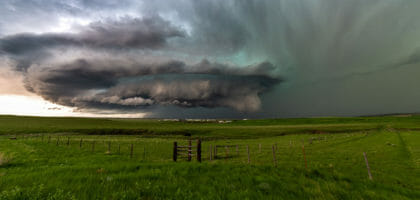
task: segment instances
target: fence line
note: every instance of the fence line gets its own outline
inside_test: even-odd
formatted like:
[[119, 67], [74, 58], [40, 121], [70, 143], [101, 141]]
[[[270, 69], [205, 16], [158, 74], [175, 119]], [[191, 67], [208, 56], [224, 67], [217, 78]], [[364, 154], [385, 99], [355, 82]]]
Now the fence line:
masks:
[[[296, 165], [298, 156], [302, 155], [304, 160], [304, 168], [309, 170], [308, 160], [312, 167], [316, 163], [320, 163], [324, 162], [325, 167], [329, 162], [336, 163], [338, 158], [331, 155], [326, 155], [318, 154], [313, 150], [312, 145], [321, 144], [321, 142], [334, 141], [333, 137], [318, 137], [303, 140], [302, 149], [302, 154], [294, 153], [294, 151], [299, 147], [292, 148], [295, 141], [291, 140], [282, 145], [275, 143], [269, 146], [263, 145], [260, 143], [252, 148], [251, 149], [249, 144], [231, 144], [227, 145], [219, 144], [211, 144], [205, 145], [209, 148], [204, 148], [204, 153], [208, 153], [209, 157], [204, 160], [211, 161], [221, 158], [227, 162], [229, 161], [242, 163], [245, 161], [241, 159], [245, 156], [242, 153], [246, 147], [246, 153], [247, 163], [251, 164], [251, 155], [253, 158], [253, 164], [261, 164], [262, 160], [266, 160], [271, 153], [273, 166], [284, 165]], [[178, 146], [174, 141], [174, 147], [177, 153], [173, 159], [175, 161], [179, 158], [185, 158], [191, 162], [193, 156], [196, 156], [198, 161], [202, 162], [202, 145], [201, 140], [197, 140], [197, 145], [192, 145], [192, 141], [188, 140], [188, 145]], [[70, 146], [70, 140], [78, 140], [74, 137], [67, 136], [67, 143], [61, 136], [57, 136], [55, 145], [58, 148], [62, 148], [60, 144], [66, 144]], [[359, 161], [354, 159], [354, 156], [353, 159], [341, 161], [337, 166], [344, 167], [351, 167], [356, 164], [360, 166]], [[33, 141], [38, 138], [38, 141], [42, 141], [45, 145], [44, 135], [35, 136], [31, 135], [26, 135], [20, 138], [26, 142]], [[363, 154], [369, 179], [373, 181], [371, 169], [369, 164], [366, 151]], [[147, 156], [146, 152], [150, 152], [151, 161], [157, 158], [152, 156], [155, 152], [146, 149], [146, 145], [143, 145], [143, 160], [146, 160]], [[355, 135], [347, 135], [345, 136], [335, 136], [335, 141], [346, 141]], [[108, 140], [107, 142], [103, 141], [105, 147], [101, 149], [108, 147], [108, 153], [111, 153], [113, 142]], [[92, 148], [91, 152], [95, 152], [95, 144], [98, 139], [91, 139], [87, 138], [88, 144], [91, 140]], [[134, 143], [131, 143], [130, 148], [130, 158], [134, 158]], [[224, 148], [225, 152], [225, 158], [223, 155], [217, 155], [218, 148]], [[79, 144], [79, 148], [84, 150], [83, 143], [86, 138], [80, 138]], [[121, 152], [121, 144], [118, 143], [118, 152], [116, 149], [119, 155]], [[51, 143], [51, 136], [48, 136], [46, 143]], [[141, 154], [141, 148], [136, 151], [140, 156]], [[278, 152], [283, 152], [278, 158]], [[73, 147], [76, 146], [73, 141]], [[290, 151], [289, 155], [286, 154]]]

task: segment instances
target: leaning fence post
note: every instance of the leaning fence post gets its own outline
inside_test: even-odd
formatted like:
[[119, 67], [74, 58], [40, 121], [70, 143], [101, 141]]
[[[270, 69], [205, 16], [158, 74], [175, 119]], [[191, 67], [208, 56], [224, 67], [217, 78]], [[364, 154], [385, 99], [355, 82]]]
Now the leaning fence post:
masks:
[[177, 142], [174, 142], [173, 153], [173, 161], [176, 162], [177, 160]]
[[146, 145], [144, 145], [143, 148], [143, 159], [145, 162], [146, 158]]
[[373, 180], [370, 169], [367, 157], [365, 152], [363, 152], [364, 157], [368, 172], [369, 178], [371, 180]]
[[217, 145], [214, 145], [214, 159], [217, 159]]
[[209, 160], [212, 161], [212, 154], [213, 148], [211, 144], [210, 143], [210, 147], [208, 148], [210, 148], [209, 155]]
[[133, 143], [131, 143], [130, 154], [130, 158], [134, 157], [133, 156]]
[[238, 157], [239, 155], [239, 148], [237, 144], [236, 146], [236, 151]]
[[248, 161], [248, 165], [250, 162], [250, 156], [249, 145], [247, 145], [247, 149]]
[[187, 150], [188, 157], [188, 161], [191, 161], [192, 148], [192, 144], [191, 137], [188, 142], [188, 152]]
[[226, 158], [225, 157], [226, 161], [229, 157], [229, 151], [227, 146], [225, 146], [225, 150]]
[[197, 141], [197, 159], [200, 163], [201, 161], [201, 141], [199, 138]]
[[305, 164], [305, 169], [307, 169], [307, 161], [305, 152], [304, 143], [302, 146], [303, 155]]
[[276, 153], [275, 145], [272, 146], [273, 160], [275, 167], [277, 167], [276, 155], [274, 154], [276, 154], [275, 151]]

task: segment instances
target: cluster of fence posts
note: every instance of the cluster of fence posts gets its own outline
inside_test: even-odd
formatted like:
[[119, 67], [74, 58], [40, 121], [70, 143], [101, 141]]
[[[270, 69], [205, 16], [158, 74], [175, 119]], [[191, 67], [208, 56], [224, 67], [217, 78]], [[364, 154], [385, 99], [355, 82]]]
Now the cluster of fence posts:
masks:
[[[188, 142], [188, 146], [179, 146], [177, 142], [176, 141], [174, 142], [173, 153], [173, 160], [175, 163], [178, 159], [178, 156], [181, 155], [187, 156], [187, 161], [191, 161], [193, 154], [194, 156], [192, 148], [196, 147], [196, 155], [195, 153], [198, 162], [201, 162], [201, 140], [199, 139], [197, 140], [197, 144], [198, 145], [194, 146], [192, 144], [191, 138]], [[187, 152], [186, 154], [180, 152]]]

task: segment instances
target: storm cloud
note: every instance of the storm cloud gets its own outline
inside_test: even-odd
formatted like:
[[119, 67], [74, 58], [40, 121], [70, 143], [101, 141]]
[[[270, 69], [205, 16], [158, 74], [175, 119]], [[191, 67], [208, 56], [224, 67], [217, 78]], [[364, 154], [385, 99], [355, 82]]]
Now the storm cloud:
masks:
[[51, 47], [64, 46], [85, 46], [95, 48], [156, 48], [164, 45], [167, 39], [173, 37], [183, 37], [184, 33], [179, 29], [173, 26], [168, 22], [157, 16], [153, 17], [140, 19], [124, 18], [115, 21], [109, 20], [92, 23], [86, 27], [82, 27], [79, 33], [58, 33], [36, 34], [24, 33], [5, 37], [0, 40], [0, 49], [5, 53], [16, 55]]
[[[172, 1], [165, 0], [145, 1], [83, 1], [59, 2], [51, 0], [33, 1], [6, 1], [0, 11], [4, 15], [0, 22], [0, 53], [9, 67], [21, 73], [26, 89], [49, 101], [79, 109], [116, 110], [120, 112], [135, 112], [146, 109], [155, 117], [222, 117], [226, 116], [241, 117], [292, 117], [327, 115], [360, 115], [420, 111], [418, 85], [420, 36], [420, 2], [399, 0], [351, 0], [347, 1], [327, 0], [297, 0], [293, 1], [249, 0], [194, 0]], [[45, 13], [50, 13], [52, 17], [49, 24]]]
[[174, 37], [184, 37], [183, 31], [171, 25], [170, 23], [157, 16], [142, 19], [126, 17], [118, 20], [107, 20], [92, 23], [85, 27], [80, 27], [81, 30], [77, 33], [52, 33], [38, 34], [24, 33], [4, 37], [0, 39], [0, 54], [7, 55], [18, 61], [17, 65], [19, 69], [24, 70], [30, 65], [32, 61], [51, 56], [49, 51], [53, 48], [78, 48], [111, 49], [117, 49], [138, 48], [142, 49], [149, 48], [153, 49], [161, 47], [165, 45], [167, 39]]
[[260, 108], [260, 102], [259, 95], [267, 91], [275, 85], [281, 82], [280, 78], [271, 74], [276, 68], [272, 64], [265, 62], [245, 67], [231, 66], [218, 63], [212, 63], [206, 60], [190, 65], [180, 61], [166, 61], [147, 63], [142, 60], [131, 60], [103, 59], [92, 60], [78, 59], [71, 63], [61, 64], [55, 64], [51, 67], [30, 67], [26, 75], [25, 85], [28, 90], [35, 93], [52, 102], [81, 109], [85, 108], [112, 109], [131, 109], [157, 105], [172, 105], [184, 107], [230, 107], [239, 111], [248, 112], [255, 111]]

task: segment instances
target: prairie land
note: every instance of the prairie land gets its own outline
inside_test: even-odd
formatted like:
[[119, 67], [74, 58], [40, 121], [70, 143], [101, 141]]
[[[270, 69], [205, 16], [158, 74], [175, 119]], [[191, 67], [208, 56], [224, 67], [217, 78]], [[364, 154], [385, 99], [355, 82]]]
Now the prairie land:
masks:
[[[30, 117], [0, 116], [0, 199], [309, 199], [420, 199], [420, 116], [398, 116], [376, 117], [288, 119], [246, 120], [200, 122], [180, 121], [166, 121], [151, 119], [52, 118], [48, 117]], [[197, 138], [202, 141], [202, 161], [198, 162], [193, 154], [191, 162], [180, 156], [176, 162], [173, 161], [173, 144], [176, 140], [181, 145], [186, 145], [189, 138], [195, 146]], [[364, 152], [368, 161], [372, 179], [369, 178]], [[218, 146], [216, 156], [214, 150], [214, 146]]]

